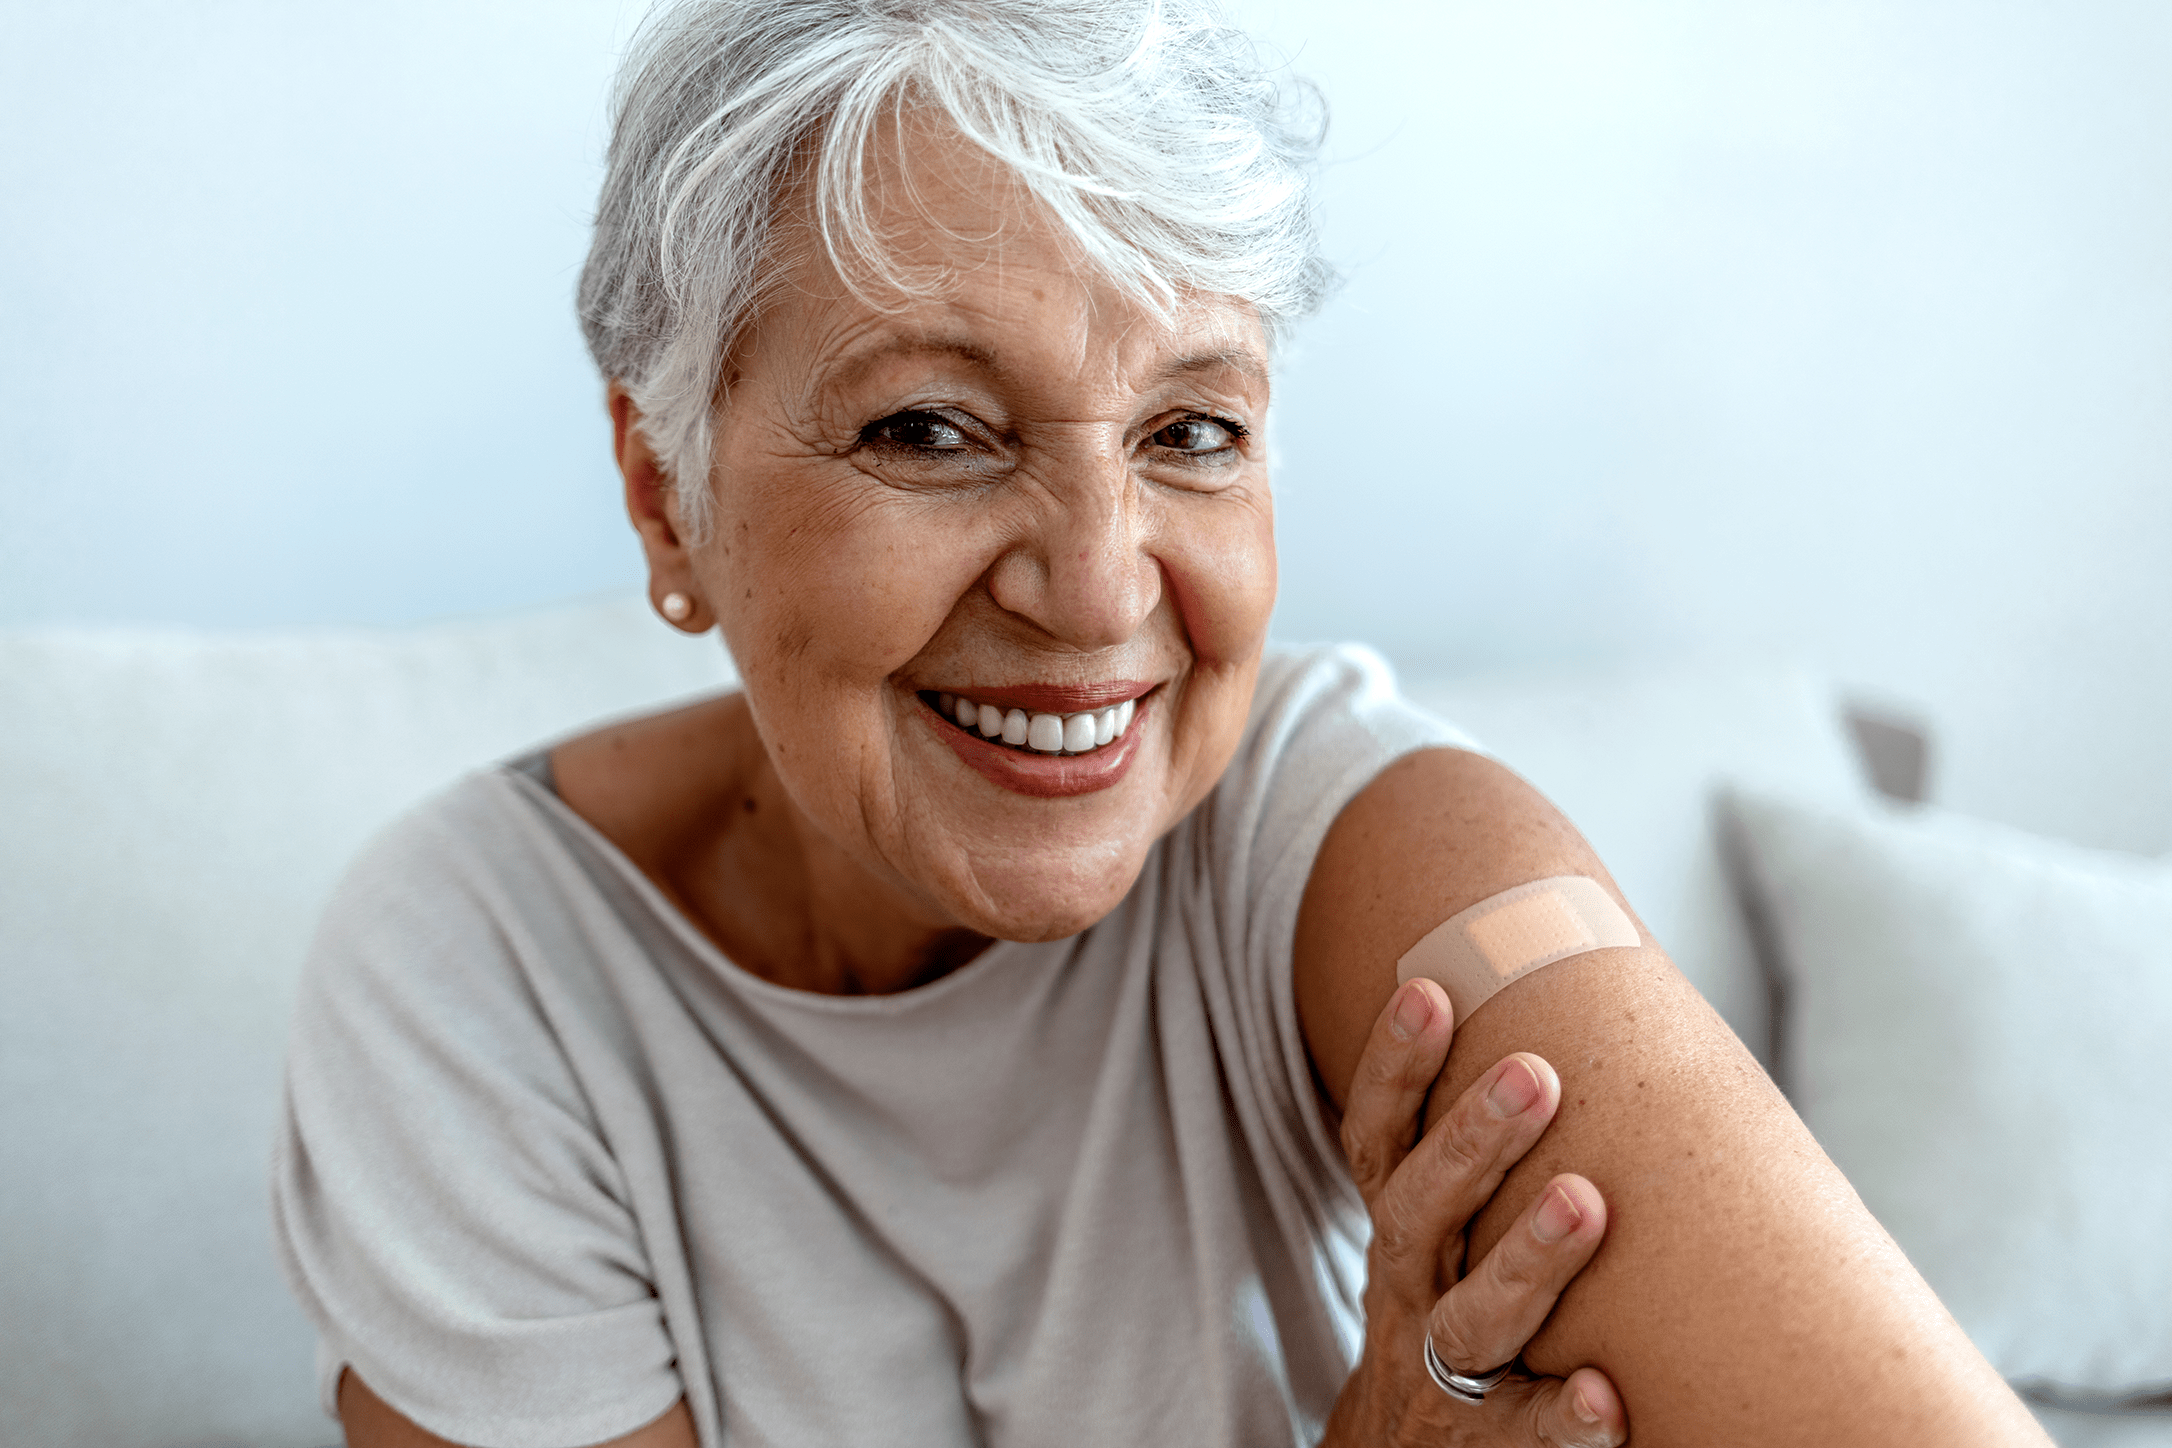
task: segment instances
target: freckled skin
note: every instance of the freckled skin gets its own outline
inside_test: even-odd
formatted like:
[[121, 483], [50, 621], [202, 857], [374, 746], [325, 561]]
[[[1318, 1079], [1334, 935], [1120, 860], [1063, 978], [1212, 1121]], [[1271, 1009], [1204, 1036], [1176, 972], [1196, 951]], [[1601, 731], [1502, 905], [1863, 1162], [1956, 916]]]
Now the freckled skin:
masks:
[[[1744, 1444], [1897, 1448], [1980, 1448], [2049, 1442], [1868, 1212], [1740, 1042], [1647, 936], [1642, 945], [1576, 955], [1514, 981], [1454, 1026], [1454, 1044], [1429, 1096], [1431, 1121], [1508, 1051], [1532, 1051], [1558, 1070], [1564, 1107], [1469, 1223], [1468, 1261], [1494, 1249], [1556, 1174], [1574, 1171], [1596, 1186], [1606, 1205], [1606, 1240], [1521, 1353], [1538, 1373], [1602, 1370], [1621, 1393], [1634, 1445]], [[1396, 961], [1440, 922], [1510, 887], [1555, 875], [1583, 874], [1614, 890], [1605, 868], [1569, 823], [1499, 763], [1468, 753], [1438, 749], [1405, 757], [1360, 793], [1331, 829], [1304, 894], [1295, 944], [1295, 1003], [1315, 1065], [1329, 1097], [1346, 1102], [1368, 1029], [1396, 988]], [[1416, 1350], [1414, 1337], [1378, 1340], [1376, 1313], [1367, 1352], [1392, 1365]]]

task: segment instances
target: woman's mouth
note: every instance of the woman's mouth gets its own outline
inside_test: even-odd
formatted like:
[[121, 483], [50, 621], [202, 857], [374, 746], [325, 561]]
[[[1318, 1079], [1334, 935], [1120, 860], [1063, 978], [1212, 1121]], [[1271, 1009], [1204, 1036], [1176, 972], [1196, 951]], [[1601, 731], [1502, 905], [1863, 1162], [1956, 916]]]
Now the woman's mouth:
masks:
[[1003, 707], [948, 692], [921, 693], [920, 697], [943, 718], [987, 741], [1029, 753], [1075, 756], [1090, 753], [1122, 738], [1136, 714], [1136, 698], [1096, 710], [1061, 713]]
[[934, 690], [917, 692], [940, 738], [959, 759], [990, 782], [1015, 793], [1044, 799], [1077, 796], [1112, 788], [1125, 777], [1139, 753], [1144, 720], [1160, 694], [1160, 686], [1144, 681], [1081, 686], [1025, 685], [995, 689], [983, 697]]

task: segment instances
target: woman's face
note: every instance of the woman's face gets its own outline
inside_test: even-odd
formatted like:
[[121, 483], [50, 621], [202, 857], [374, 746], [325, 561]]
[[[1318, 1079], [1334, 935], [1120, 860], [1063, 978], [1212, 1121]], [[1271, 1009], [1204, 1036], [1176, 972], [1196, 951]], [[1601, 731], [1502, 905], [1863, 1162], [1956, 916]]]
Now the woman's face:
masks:
[[[817, 244], [790, 246], [784, 285], [731, 357], [711, 476], [716, 526], [688, 558], [700, 596], [720, 621], [770, 760], [795, 803], [834, 846], [912, 901], [929, 922], [1008, 939], [1057, 939], [1111, 911], [1136, 878], [1150, 846], [1209, 791], [1232, 755], [1247, 714], [1275, 588], [1271, 505], [1262, 439], [1269, 390], [1264, 333], [1251, 306], [1223, 297], [1192, 298], [1172, 324], [1133, 304], [1072, 257], [1025, 193], [969, 145], [934, 134], [911, 143], [909, 193], [895, 166], [875, 169], [871, 208], [907, 264], [945, 267], [957, 280], [937, 298], [870, 307], [847, 288]], [[1126, 731], [1083, 752], [1037, 750], [1055, 726], [1032, 717], [1089, 715], [1131, 705]], [[1070, 724], [1069, 745], [1124, 719]]]

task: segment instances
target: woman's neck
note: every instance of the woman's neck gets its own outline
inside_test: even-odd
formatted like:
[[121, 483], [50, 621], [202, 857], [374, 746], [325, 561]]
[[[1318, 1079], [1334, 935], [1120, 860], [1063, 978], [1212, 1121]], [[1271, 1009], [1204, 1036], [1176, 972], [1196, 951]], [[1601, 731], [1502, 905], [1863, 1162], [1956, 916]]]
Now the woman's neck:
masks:
[[556, 747], [551, 762], [563, 801], [611, 841], [737, 966], [783, 987], [836, 995], [889, 994], [931, 983], [977, 957], [992, 941], [929, 914], [890, 882], [835, 847], [798, 809], [772, 769], [743, 698], [736, 695], [610, 727]]

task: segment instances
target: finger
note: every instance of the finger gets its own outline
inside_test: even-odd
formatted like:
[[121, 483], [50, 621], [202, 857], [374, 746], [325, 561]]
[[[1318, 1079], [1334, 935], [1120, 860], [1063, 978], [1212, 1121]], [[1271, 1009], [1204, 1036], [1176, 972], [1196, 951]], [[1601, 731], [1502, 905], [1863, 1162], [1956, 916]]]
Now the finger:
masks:
[[1590, 1259], [1605, 1233], [1606, 1210], [1603, 1198], [1588, 1180], [1572, 1174], [1555, 1177], [1492, 1250], [1436, 1303], [1428, 1325], [1437, 1353], [1452, 1368], [1465, 1373], [1483, 1373], [1518, 1356], [1551, 1312], [1561, 1292]]
[[1418, 979], [1400, 985], [1376, 1020], [1348, 1091], [1340, 1138], [1355, 1182], [1369, 1206], [1416, 1141], [1421, 1107], [1445, 1060], [1452, 1032], [1453, 1010], [1442, 988], [1430, 980]]
[[1544, 1133], [1559, 1103], [1560, 1083], [1549, 1063], [1534, 1054], [1519, 1052], [1503, 1059], [1471, 1085], [1399, 1165], [1371, 1205], [1375, 1229], [1374, 1273], [1387, 1275], [1393, 1285], [1431, 1301], [1444, 1281], [1453, 1281], [1462, 1262], [1462, 1234], [1470, 1218], [1491, 1199], [1507, 1172]]
[[1553, 1448], [1617, 1448], [1629, 1438], [1626, 1411], [1610, 1380], [1595, 1367], [1579, 1368], [1565, 1380], [1544, 1382], [1528, 1403], [1533, 1440]]

